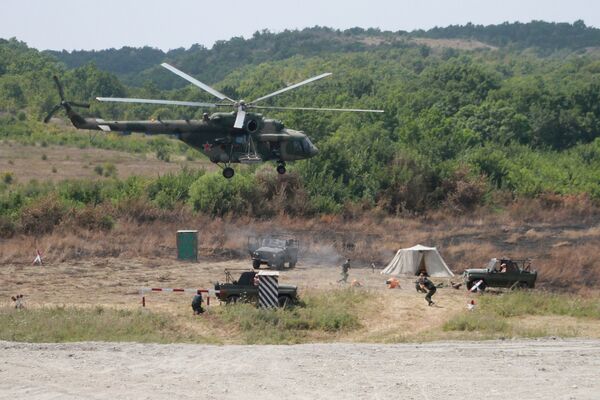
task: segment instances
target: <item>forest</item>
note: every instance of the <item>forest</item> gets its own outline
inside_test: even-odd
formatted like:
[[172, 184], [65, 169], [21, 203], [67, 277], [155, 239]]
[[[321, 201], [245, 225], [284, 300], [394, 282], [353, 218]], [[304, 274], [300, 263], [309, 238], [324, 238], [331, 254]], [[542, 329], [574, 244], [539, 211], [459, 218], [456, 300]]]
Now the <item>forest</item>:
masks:
[[[55, 209], [59, 216], [65, 207], [148, 203], [160, 210], [188, 207], [193, 211], [213, 215], [247, 215], [260, 218], [281, 214], [304, 216], [330, 214], [350, 215], [368, 210], [389, 215], [421, 215], [440, 208], [461, 215], [479, 207], [500, 208], [519, 198], [542, 198], [553, 204], [567, 202], [574, 198], [597, 204], [600, 200], [600, 31], [581, 22], [559, 24], [536, 21], [492, 26], [468, 25], [409, 32], [394, 32], [357, 28], [342, 31], [319, 27], [276, 33], [261, 30], [248, 39], [238, 38], [218, 42], [210, 49], [198, 45], [166, 52], [148, 47], [69, 52], [39, 51], [14, 38], [0, 40], [0, 140], [39, 145], [81, 145], [76, 133], [39, 122], [59, 100], [52, 76], [59, 75], [69, 100], [90, 101], [97, 96], [156, 98], [197, 101], [214, 100], [158, 66], [165, 60], [233, 98], [255, 98], [322, 72], [332, 72], [334, 76], [276, 98], [270, 105], [316, 107], [378, 108], [386, 111], [379, 115], [285, 112], [268, 113], [268, 117], [280, 119], [289, 127], [305, 131], [321, 151], [317, 158], [292, 164], [288, 175], [278, 178], [271, 165], [243, 169], [229, 182], [218, 173], [187, 170], [153, 179], [109, 177], [91, 182], [12, 182], [10, 171], [0, 171], [0, 235], [10, 235], [19, 226], [26, 231], [28, 216], [35, 219], [35, 211]], [[164, 106], [100, 104], [93, 101], [90, 110], [81, 110], [83, 115], [120, 119], [177, 118], [199, 118], [205, 110]], [[182, 154], [191, 151], [182, 143], [166, 138], [117, 137], [113, 134], [88, 145], [132, 151]], [[482, 47], [467, 50], [458, 46], [434, 46], [437, 40], [448, 38], [482, 42]], [[110, 220], [100, 218], [98, 223], [110, 225]]]

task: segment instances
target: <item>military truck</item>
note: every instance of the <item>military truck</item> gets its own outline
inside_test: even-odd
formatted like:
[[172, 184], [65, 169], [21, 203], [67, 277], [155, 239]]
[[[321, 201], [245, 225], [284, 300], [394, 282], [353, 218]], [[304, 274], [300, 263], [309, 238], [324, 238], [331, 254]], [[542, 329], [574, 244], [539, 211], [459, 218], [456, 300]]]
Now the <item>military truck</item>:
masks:
[[[254, 303], [258, 302], [258, 282], [255, 282], [255, 277], [258, 273], [254, 271], [247, 271], [243, 270], [237, 280], [233, 279], [232, 274], [235, 270], [225, 269], [225, 283], [215, 283], [215, 290], [219, 290], [217, 297], [222, 301], [228, 304], [236, 303], [241, 301], [245, 302]], [[297, 286], [289, 285], [283, 285], [279, 284], [278, 289], [278, 298], [280, 307], [284, 307], [298, 303]]]
[[537, 271], [531, 271], [531, 259], [516, 260], [505, 258], [492, 258], [488, 263], [486, 267], [481, 269], [468, 269], [463, 272], [463, 278], [466, 286], [469, 290], [480, 281], [483, 281], [479, 284], [478, 289], [484, 290], [489, 287], [522, 288], [520, 289], [530, 288], [534, 288], [537, 275]]
[[248, 237], [248, 248], [252, 261], [252, 267], [258, 270], [262, 264], [278, 270], [284, 269], [286, 262], [289, 268], [294, 268], [298, 259], [298, 240], [290, 238], [271, 236], [265, 237]]

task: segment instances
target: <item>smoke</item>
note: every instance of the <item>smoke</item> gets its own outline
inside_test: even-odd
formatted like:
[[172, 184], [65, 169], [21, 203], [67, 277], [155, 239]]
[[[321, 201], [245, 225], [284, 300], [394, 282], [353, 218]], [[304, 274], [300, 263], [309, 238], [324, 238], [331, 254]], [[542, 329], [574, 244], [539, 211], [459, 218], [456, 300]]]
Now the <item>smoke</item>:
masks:
[[306, 247], [301, 245], [300, 260], [301, 261], [317, 265], [338, 265], [345, 259], [331, 244], [317, 243], [307, 243]]

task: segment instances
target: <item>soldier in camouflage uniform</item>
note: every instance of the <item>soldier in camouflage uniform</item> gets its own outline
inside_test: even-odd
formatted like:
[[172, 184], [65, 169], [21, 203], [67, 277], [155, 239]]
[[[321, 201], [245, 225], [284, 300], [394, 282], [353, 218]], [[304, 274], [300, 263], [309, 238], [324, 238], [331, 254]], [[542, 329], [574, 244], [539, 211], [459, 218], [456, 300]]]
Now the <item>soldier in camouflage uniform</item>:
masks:
[[199, 290], [198, 290], [192, 301], [191, 305], [195, 315], [198, 315], [204, 312], [204, 308], [203, 310], [202, 305], [203, 300], [201, 291]]
[[342, 270], [341, 274], [342, 278], [339, 280], [337, 281], [340, 282], [347, 283], [348, 275], [349, 277], [348, 271], [350, 268], [350, 259], [347, 259], [342, 266]]
[[432, 302], [432, 297], [435, 293], [437, 289], [436, 288], [435, 284], [430, 280], [429, 280], [424, 272], [421, 272], [418, 279], [417, 283], [420, 288], [424, 291], [427, 291], [427, 295], [425, 297], [426, 301], [427, 301], [429, 306], [431, 306], [436, 303]]

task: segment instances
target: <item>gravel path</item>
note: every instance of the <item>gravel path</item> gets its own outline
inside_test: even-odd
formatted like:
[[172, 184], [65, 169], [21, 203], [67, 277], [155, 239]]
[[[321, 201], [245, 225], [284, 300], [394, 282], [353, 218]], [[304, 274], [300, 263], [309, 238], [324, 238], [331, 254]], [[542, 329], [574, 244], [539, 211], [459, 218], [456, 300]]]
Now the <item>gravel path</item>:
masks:
[[391, 399], [586, 399], [600, 399], [600, 340], [559, 340], [545, 339], [528, 341], [444, 342], [387, 345], [367, 344], [316, 344], [285, 346], [236, 346], [168, 345], [125, 343], [103, 343], [39, 344], [0, 342], [0, 398], [21, 399], [156, 399], [160, 398], [199, 399]]

